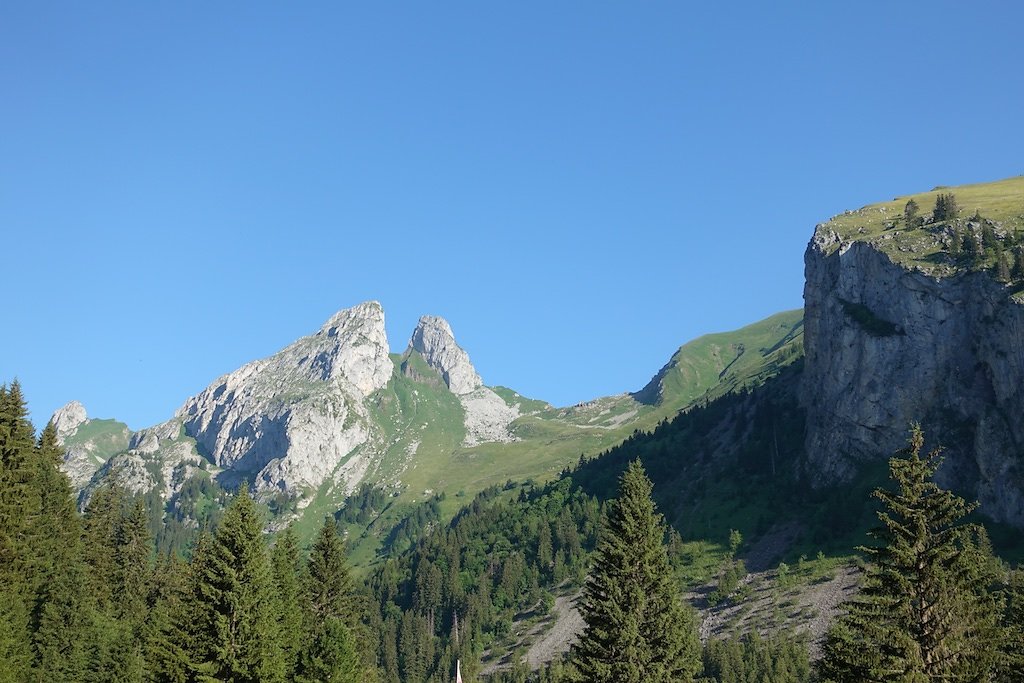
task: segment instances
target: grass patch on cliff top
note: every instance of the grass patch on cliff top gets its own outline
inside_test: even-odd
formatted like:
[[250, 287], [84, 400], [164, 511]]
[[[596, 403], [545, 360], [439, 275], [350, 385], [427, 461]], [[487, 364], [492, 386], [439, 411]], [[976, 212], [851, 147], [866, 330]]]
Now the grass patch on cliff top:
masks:
[[940, 274], [952, 274], [955, 269], [946, 272], [936, 266], [936, 256], [944, 250], [936, 231], [942, 223], [926, 223], [919, 227], [907, 229], [903, 219], [904, 206], [913, 198], [919, 206], [919, 215], [930, 221], [938, 194], [953, 193], [959, 205], [961, 222], [978, 212], [981, 216], [994, 222], [1008, 233], [1024, 232], [1024, 176], [1017, 176], [993, 182], [956, 186], [938, 186], [929, 191], [896, 197], [892, 200], [873, 204], [838, 215], [819, 226], [818, 230], [833, 231], [839, 235], [843, 243], [862, 241], [871, 243], [884, 252], [895, 262], [908, 266], [920, 266], [923, 270]]

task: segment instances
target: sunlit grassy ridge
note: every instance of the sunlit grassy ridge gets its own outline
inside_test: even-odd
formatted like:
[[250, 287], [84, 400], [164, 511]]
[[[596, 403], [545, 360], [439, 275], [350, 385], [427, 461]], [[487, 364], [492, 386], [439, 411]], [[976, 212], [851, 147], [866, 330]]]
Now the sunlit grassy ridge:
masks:
[[[1024, 231], [1024, 176], [1017, 176], [999, 181], [951, 187], [940, 186], [925, 192], [896, 197], [890, 201], [872, 204], [853, 211], [847, 211], [820, 225], [817, 230], [836, 232], [843, 243], [858, 241], [869, 242], [888, 255], [895, 262], [910, 267], [916, 267], [937, 275], [952, 275], [958, 269], [936, 257], [948, 247], [941, 230], [949, 221], [932, 221], [931, 217], [938, 195], [946, 193], [954, 194], [960, 208], [959, 222], [964, 225], [975, 213], [995, 224], [1004, 234], [1014, 236]], [[908, 228], [904, 220], [904, 207], [912, 198], [919, 206], [920, 215], [926, 219], [921, 226]], [[832, 250], [839, 248], [839, 244], [833, 244]]]

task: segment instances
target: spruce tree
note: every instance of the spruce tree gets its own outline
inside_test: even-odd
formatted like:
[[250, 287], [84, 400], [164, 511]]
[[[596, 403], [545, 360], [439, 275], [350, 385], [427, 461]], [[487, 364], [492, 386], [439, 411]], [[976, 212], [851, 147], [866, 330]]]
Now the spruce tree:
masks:
[[113, 599], [118, 572], [117, 561], [118, 530], [121, 523], [122, 513], [126, 494], [123, 488], [114, 481], [95, 490], [86, 505], [83, 523], [84, 557], [89, 567], [89, 587], [99, 609], [105, 614], [113, 614], [115, 607]]
[[203, 575], [199, 578], [202, 603], [196, 607], [207, 609], [211, 631], [206, 634], [212, 647], [212, 663], [215, 678], [233, 683], [273, 682], [283, 680], [284, 670], [278, 631], [274, 584], [266, 548], [262, 536], [262, 519], [256, 506], [244, 486], [227, 509], [215, 534]]
[[38, 507], [34, 495], [38, 491], [32, 488], [34, 449], [34, 435], [19, 384], [16, 380], [9, 388], [0, 385], [0, 681], [28, 681], [32, 658], [30, 622], [36, 587], [32, 578], [32, 563], [30, 553], [30, 521]]
[[[354, 645], [354, 633], [362, 634], [354, 593], [354, 585], [347, 563], [344, 547], [332, 517], [326, 517], [311, 550], [307, 566], [306, 585], [306, 603], [308, 611], [307, 646], [300, 656], [297, 680], [326, 680], [337, 681], [360, 680], [361, 666]], [[366, 648], [365, 652], [370, 653], [374, 648]]]
[[699, 666], [700, 650], [692, 611], [681, 603], [663, 542], [665, 530], [651, 498], [652, 485], [638, 461], [632, 461], [621, 479], [618, 499], [611, 502], [604, 521], [590, 576], [585, 586], [581, 610], [587, 626], [573, 652], [583, 679], [595, 683], [665, 683], [691, 680]]
[[306, 590], [311, 619], [311, 628], [316, 629], [325, 623], [328, 618], [339, 618], [350, 627], [354, 627], [358, 620], [354, 597], [354, 585], [347, 563], [345, 549], [333, 518], [326, 516], [311, 550], [307, 565]]
[[1003, 642], [998, 670], [995, 680], [1001, 683], [1020, 683], [1024, 678], [1024, 569], [1018, 568], [1009, 573], [1003, 590], [1005, 607], [1002, 619], [1003, 633]]
[[361, 669], [360, 660], [355, 641], [350, 630], [341, 619], [329, 617], [318, 630], [309, 646], [302, 652], [299, 672], [294, 679], [300, 683], [358, 683], [364, 680]]
[[183, 650], [184, 632], [187, 628], [183, 618], [183, 605], [186, 598], [187, 567], [172, 553], [158, 558], [149, 585], [146, 602], [147, 611], [142, 638], [146, 673], [145, 680], [153, 682], [184, 683], [189, 680], [190, 658]]
[[87, 570], [83, 558], [80, 523], [67, 477], [59, 468], [63, 458], [63, 449], [58, 445], [56, 430], [51, 422], [42, 432], [38, 446], [37, 477], [40, 493], [40, 513], [36, 519], [32, 533], [39, 587], [36, 593], [32, 621], [35, 656], [34, 673], [37, 680], [79, 680], [85, 675], [89, 656], [89, 646], [95, 638], [94, 621], [94, 605], [89, 592]]
[[845, 606], [848, 612], [830, 629], [821, 666], [822, 679], [836, 683], [886, 681], [910, 682], [986, 680], [995, 667], [1002, 632], [997, 621], [1001, 612], [1000, 599], [991, 589], [996, 577], [985, 537], [977, 527], [961, 523], [974, 506], [934, 483], [933, 477], [941, 461], [938, 449], [922, 456], [924, 436], [915, 425], [908, 448], [890, 460], [890, 474], [896, 485], [896, 491], [876, 490], [874, 494], [885, 506], [878, 514], [882, 526], [871, 533], [880, 544], [861, 549], [871, 561], [862, 592]]
[[272, 552], [272, 565], [276, 592], [278, 616], [278, 629], [280, 634], [286, 679], [290, 679], [294, 675], [304, 640], [303, 623], [304, 608], [301, 575], [300, 554], [297, 536], [293, 526], [289, 525], [278, 537]]
[[920, 226], [922, 221], [919, 215], [919, 205], [914, 199], [910, 199], [905, 205], [904, 210], [905, 227], [908, 229], [912, 229]]

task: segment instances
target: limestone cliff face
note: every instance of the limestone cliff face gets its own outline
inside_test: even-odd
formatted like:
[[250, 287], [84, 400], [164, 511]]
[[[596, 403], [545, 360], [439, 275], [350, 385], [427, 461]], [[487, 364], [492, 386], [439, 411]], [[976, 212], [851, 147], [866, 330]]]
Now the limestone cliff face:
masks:
[[[156, 489], [170, 502], [189, 478], [202, 472], [229, 486], [250, 481], [257, 496], [265, 499], [282, 492], [297, 500], [300, 507], [323, 489], [336, 498], [352, 492], [363, 480], [399, 483], [404, 469], [415, 463], [394, 453], [416, 452], [426, 427], [445, 429], [460, 447], [515, 440], [509, 425], [520, 415], [519, 404], [507, 402], [483, 384], [466, 351], [457, 344], [449, 324], [442, 317], [424, 316], [416, 327], [397, 376], [386, 335], [383, 310], [378, 302], [367, 302], [334, 314], [319, 330], [267, 358], [254, 361], [214, 381], [205, 390], [188, 399], [169, 421], [132, 433], [119, 423], [91, 426], [90, 435], [103, 427], [106, 440], [101, 445], [92, 437], [75, 436], [82, 424], [92, 424], [80, 404], [70, 403], [53, 417], [69, 440], [69, 457], [64, 466], [85, 498], [101, 482], [112, 477], [132, 492], [141, 494]], [[456, 398], [462, 414], [420, 414], [417, 402], [422, 398], [427, 406], [439, 405], [437, 395], [442, 393], [451, 406], [451, 393]], [[410, 403], [406, 406], [388, 383], [403, 380]]]
[[487, 442], [510, 442], [515, 440], [510, 431], [510, 423], [521, 415], [518, 408], [509, 405], [493, 391], [483, 385], [483, 381], [471, 362], [468, 354], [456, 341], [451, 327], [445, 319], [437, 316], [422, 316], [410, 339], [406, 354], [418, 353], [430, 368], [436, 371], [450, 391], [458, 397], [465, 414], [464, 424], [465, 430], [464, 446], [471, 447]]
[[56, 411], [51, 418], [51, 420], [57, 432], [58, 440], [62, 442], [69, 436], [76, 432], [80, 426], [88, 420], [87, 412], [83, 404], [78, 401], [71, 401]]
[[[368, 302], [335, 314], [317, 333], [301, 339], [273, 356], [253, 362], [215, 381], [205, 391], [187, 400], [177, 414], [187, 436], [195, 438], [197, 449], [217, 466], [254, 482], [257, 489], [296, 490], [302, 488], [316, 488], [368, 439], [370, 428], [364, 398], [386, 385], [393, 371], [385, 330], [383, 309], [377, 302]], [[353, 487], [366, 468], [356, 459], [344, 466]]]
[[819, 226], [806, 251], [803, 401], [807, 411], [808, 473], [820, 483], [843, 481], [862, 460], [886, 458], [906, 444], [911, 421], [921, 422], [929, 444], [943, 444], [947, 457], [939, 474], [941, 481], [980, 501], [986, 514], [1019, 527], [1024, 525], [1024, 306], [1009, 289], [982, 271], [939, 277], [897, 264], [867, 241], [845, 241], [825, 226]]
[[409, 348], [421, 354], [428, 365], [438, 371], [451, 391], [458, 395], [462, 395], [472, 393], [484, 384], [471, 363], [468, 354], [456, 343], [451, 327], [445, 319], [435, 316], [422, 316], [409, 343]]

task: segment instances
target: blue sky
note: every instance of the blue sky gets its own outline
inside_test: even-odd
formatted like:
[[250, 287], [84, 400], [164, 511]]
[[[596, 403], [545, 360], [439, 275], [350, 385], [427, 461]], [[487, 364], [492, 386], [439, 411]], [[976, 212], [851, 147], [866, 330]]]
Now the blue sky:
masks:
[[803, 251], [815, 224], [846, 209], [939, 185], [992, 180], [1024, 172], [1022, 8], [1018, 2], [712, 3], [58, 3], [5, 3], [0, 9], [0, 217], [6, 292], [0, 348], [0, 383], [19, 377], [38, 425], [67, 400], [80, 399], [94, 417], [118, 417], [136, 429], [161, 421], [214, 378], [318, 328], [334, 311], [371, 298], [384, 303], [393, 350], [401, 351], [420, 314], [445, 315], [485, 380], [561, 405], [642, 387], [680, 344], [703, 333], [731, 329], [802, 304]]

